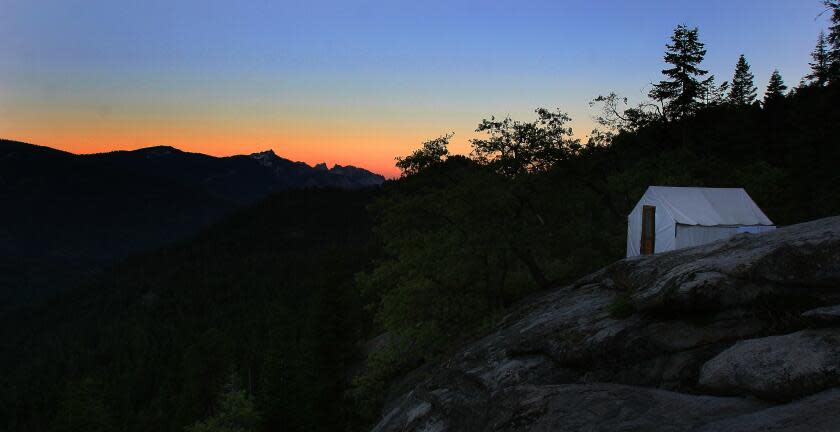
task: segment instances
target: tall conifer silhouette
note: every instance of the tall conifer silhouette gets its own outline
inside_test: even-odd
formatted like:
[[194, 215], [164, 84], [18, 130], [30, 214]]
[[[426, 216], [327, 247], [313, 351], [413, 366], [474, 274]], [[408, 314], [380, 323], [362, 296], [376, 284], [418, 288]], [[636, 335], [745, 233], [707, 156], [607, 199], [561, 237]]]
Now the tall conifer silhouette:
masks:
[[829, 27], [829, 32], [826, 41], [828, 46], [827, 51], [827, 56], [826, 60], [828, 64], [827, 75], [828, 80], [832, 83], [840, 82], [840, 0], [825, 0], [824, 4], [831, 13], [831, 23]]
[[830, 70], [829, 55], [827, 47], [827, 43], [825, 33], [821, 31], [818, 38], [817, 44], [811, 54], [813, 62], [809, 63], [812, 72], [804, 78], [811, 84], [819, 86], [824, 86], [828, 81]]
[[729, 102], [734, 105], [750, 105], [756, 101], [757, 90], [754, 84], [754, 75], [750, 72], [750, 67], [744, 55], [741, 54], [736, 65], [735, 71], [730, 90], [729, 97]]
[[675, 29], [671, 39], [671, 43], [666, 45], [666, 53], [663, 60], [673, 67], [661, 71], [666, 78], [653, 86], [649, 94], [651, 98], [663, 104], [666, 116], [670, 118], [678, 118], [695, 112], [701, 103], [702, 91], [702, 85], [699, 78], [707, 74], [707, 70], [700, 69], [699, 65], [702, 61], [706, 53], [703, 43], [699, 41], [699, 31], [696, 27], [691, 29], [684, 25], [679, 25]]
[[787, 87], [784, 83], [781, 75], [778, 70], [774, 70], [771, 76], [765, 93], [763, 102], [765, 106], [779, 101], [784, 99]]

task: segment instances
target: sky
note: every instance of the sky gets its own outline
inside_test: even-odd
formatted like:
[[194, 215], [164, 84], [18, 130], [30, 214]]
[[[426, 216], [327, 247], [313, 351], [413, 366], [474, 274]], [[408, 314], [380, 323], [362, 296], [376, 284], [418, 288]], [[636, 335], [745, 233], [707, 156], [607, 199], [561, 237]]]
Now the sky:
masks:
[[353, 164], [390, 176], [398, 175], [393, 157], [407, 154], [425, 140], [453, 131], [452, 152], [467, 153], [478, 122], [493, 115], [531, 121], [536, 107], [558, 108], [572, 115], [574, 134], [584, 140], [595, 125], [588, 101], [611, 90], [638, 102], [661, 76], [663, 50], [676, 24], [697, 26], [708, 51], [704, 65], [720, 81], [731, 78], [739, 53], [746, 54], [761, 93], [773, 69], [778, 69], [790, 87], [808, 73], [809, 54], [828, 19], [819, 0], [697, 0], [407, 1], [190, 1], [0, 0], [0, 136], [81, 154], [168, 144], [184, 150], [221, 156], [273, 149], [278, 155], [308, 163]]

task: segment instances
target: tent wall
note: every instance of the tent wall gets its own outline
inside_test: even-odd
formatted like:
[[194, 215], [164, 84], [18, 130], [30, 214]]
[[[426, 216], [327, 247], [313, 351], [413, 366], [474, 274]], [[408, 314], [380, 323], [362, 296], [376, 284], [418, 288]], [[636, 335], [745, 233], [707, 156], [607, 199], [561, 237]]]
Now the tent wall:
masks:
[[667, 207], [673, 218], [678, 223], [688, 225], [715, 226], [745, 226], [764, 225], [768, 226], [773, 224], [742, 188], [708, 188], [651, 186], [644, 193]]
[[675, 249], [697, 246], [719, 240], [729, 238], [740, 233], [759, 233], [774, 230], [775, 226], [693, 226], [678, 224], [676, 227]]
[[761, 233], [775, 230], [776, 226], [772, 225], [768, 226], [764, 225], [758, 225], [756, 226], [741, 226], [737, 227], [737, 233], [750, 233], [754, 234], [757, 233]]
[[730, 237], [741, 232], [758, 233], [775, 229], [771, 222], [742, 188], [687, 188], [650, 186], [628, 216], [626, 257], [639, 256], [642, 231], [642, 215], [644, 206], [655, 206], [655, 237], [654, 254], [681, 248], [695, 246]]
[[697, 226], [677, 224], [676, 228], [675, 247], [677, 249], [701, 245], [718, 240], [725, 239], [737, 234], [737, 227]]

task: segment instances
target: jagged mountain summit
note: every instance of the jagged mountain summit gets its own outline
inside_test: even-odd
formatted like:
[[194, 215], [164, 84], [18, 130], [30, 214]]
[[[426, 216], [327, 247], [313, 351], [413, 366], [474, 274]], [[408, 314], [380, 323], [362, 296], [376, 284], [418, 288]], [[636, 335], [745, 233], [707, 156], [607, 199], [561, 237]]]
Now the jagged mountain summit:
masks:
[[328, 168], [326, 163], [318, 163], [314, 167], [302, 162], [293, 162], [276, 155], [273, 150], [268, 150], [249, 155], [264, 167], [272, 171], [276, 176], [281, 177], [291, 174], [309, 178], [305, 186], [327, 186], [351, 189], [376, 186], [381, 185], [384, 181], [384, 177], [364, 169], [350, 165], [346, 166], [335, 164], [332, 168]]
[[375, 431], [743, 431], [840, 431], [840, 217], [831, 217], [760, 234], [743, 234], [703, 246], [619, 261], [573, 284], [531, 299], [513, 311], [491, 334], [463, 348], [454, 356], [409, 375], [409, 379], [395, 386]]
[[75, 280], [110, 262], [135, 253], [161, 246], [195, 233], [233, 211], [281, 190], [321, 187], [356, 189], [379, 185], [385, 181], [384, 177], [360, 168], [336, 166], [329, 170], [282, 158], [270, 151], [246, 155], [219, 157], [187, 152], [168, 146], [156, 146], [135, 150], [79, 155], [41, 146], [0, 139], [0, 242], [0, 312], [9, 307], [73, 285]]

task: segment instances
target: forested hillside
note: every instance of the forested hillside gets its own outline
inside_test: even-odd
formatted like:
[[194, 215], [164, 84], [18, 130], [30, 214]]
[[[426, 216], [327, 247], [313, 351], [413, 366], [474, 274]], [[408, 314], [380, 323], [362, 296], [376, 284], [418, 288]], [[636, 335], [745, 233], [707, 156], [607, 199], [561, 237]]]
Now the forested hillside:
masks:
[[283, 193], [242, 212], [190, 242], [130, 260], [109, 270], [96, 282], [35, 310], [19, 310], [2, 320], [2, 368], [0, 430], [178, 430], [214, 413], [214, 403], [232, 374], [238, 375], [239, 388], [254, 396], [247, 400], [261, 413], [262, 425], [271, 430], [343, 429], [352, 412], [341, 403], [350, 365], [359, 362], [356, 343], [368, 332], [360, 298], [353, 289], [353, 275], [369, 263], [376, 246], [371, 243], [365, 206], [375, 195], [375, 191], [310, 190]]
[[74, 287], [106, 266], [135, 253], [148, 251], [195, 234], [240, 208], [264, 198], [276, 191], [312, 187], [339, 187], [351, 189], [376, 185], [384, 181], [383, 177], [355, 167], [314, 167], [282, 158], [269, 151], [248, 155], [217, 157], [162, 146], [125, 151], [80, 155], [20, 142], [0, 140], [0, 246], [0, 313], [20, 305], [37, 303], [54, 294]]
[[[389, 346], [372, 354], [367, 371], [358, 378], [351, 392], [358, 407], [369, 418], [377, 418], [386, 391], [417, 365], [430, 364], [471, 335], [491, 325], [515, 302], [534, 291], [559, 286], [624, 256], [627, 215], [648, 185], [743, 187], [776, 224], [786, 225], [840, 213], [840, 91], [840, 4], [833, 2], [833, 60], [826, 60], [822, 38], [813, 54], [812, 73], [789, 92], [778, 72], [774, 73], [761, 101], [746, 57], [737, 59], [732, 80], [718, 85], [702, 64], [706, 51], [697, 30], [678, 25], [666, 49], [663, 80], [653, 85], [648, 99], [635, 105], [613, 92], [593, 99], [600, 126], [585, 143], [577, 140], [568, 125], [570, 118], [560, 110], [538, 109], [536, 120], [484, 119], [476, 128], [483, 136], [473, 140], [471, 157], [448, 154], [449, 134], [429, 141], [413, 153], [398, 160], [404, 178], [389, 185], [375, 209], [384, 257], [358, 279], [361, 292], [376, 299], [371, 308], [378, 328], [391, 336]], [[626, 313], [620, 301], [614, 313]]]
[[[380, 416], [385, 396], [405, 390], [405, 383], [428, 372], [423, 369], [494, 325], [511, 307], [528, 295], [566, 283], [624, 256], [626, 215], [648, 185], [743, 187], [776, 224], [785, 225], [840, 213], [840, 3], [829, 2], [834, 18], [828, 41], [814, 51], [813, 73], [788, 91], [781, 76], [775, 73], [761, 98], [746, 58], [733, 59], [733, 79], [719, 85], [703, 67], [705, 52], [698, 30], [679, 25], [667, 45], [662, 80], [653, 86], [647, 100], [632, 104], [611, 92], [592, 101], [601, 126], [585, 143], [575, 138], [567, 115], [560, 110], [536, 109], [536, 120], [486, 119], [479, 123], [470, 155], [449, 155], [449, 134], [432, 140], [396, 162], [405, 175], [373, 191], [308, 190], [278, 194], [215, 226], [194, 240], [118, 264], [92, 283], [45, 306], [7, 316], [2, 323], [1, 427], [11, 430], [284, 430], [365, 430]], [[622, 316], [627, 305], [617, 302], [612, 313]]]

